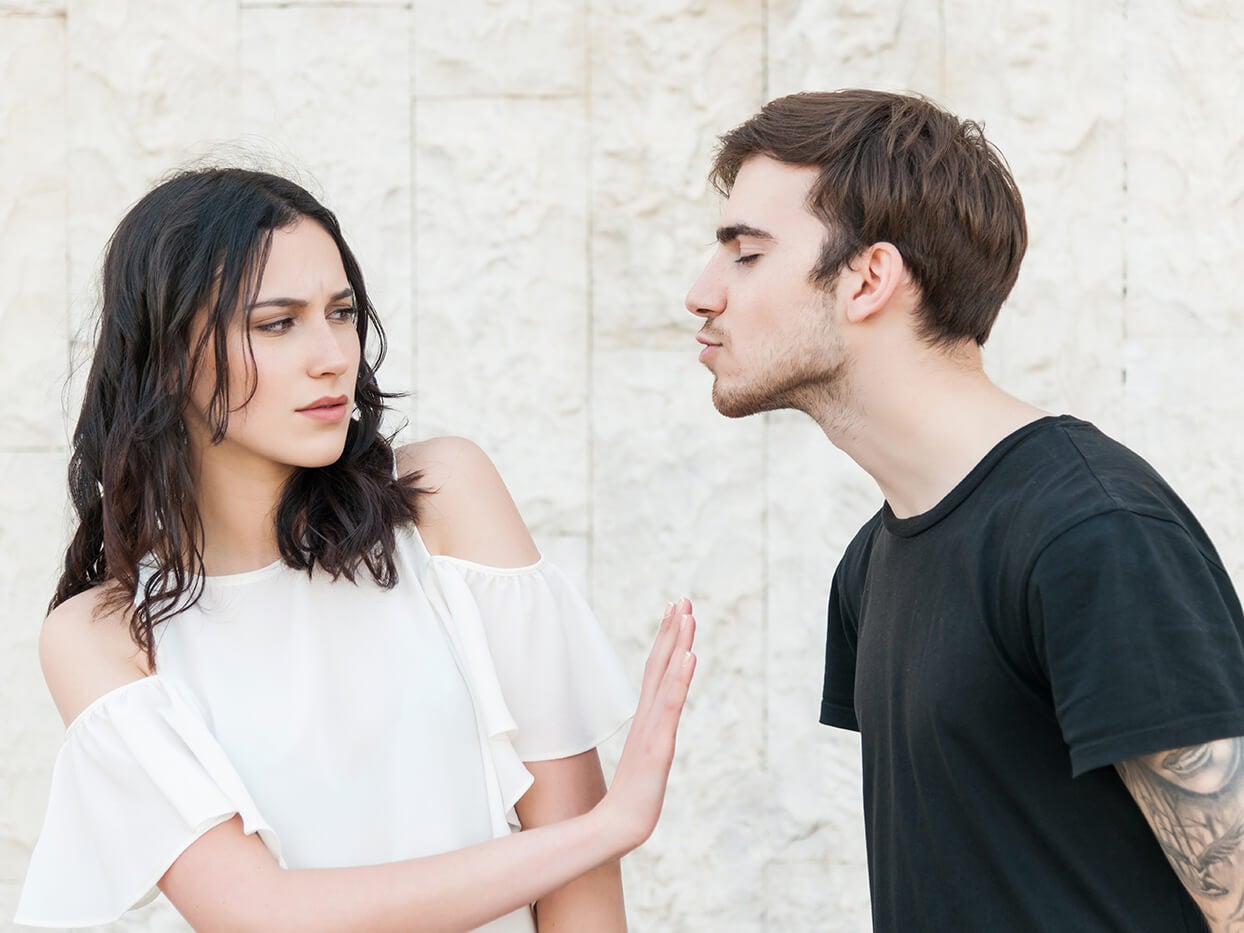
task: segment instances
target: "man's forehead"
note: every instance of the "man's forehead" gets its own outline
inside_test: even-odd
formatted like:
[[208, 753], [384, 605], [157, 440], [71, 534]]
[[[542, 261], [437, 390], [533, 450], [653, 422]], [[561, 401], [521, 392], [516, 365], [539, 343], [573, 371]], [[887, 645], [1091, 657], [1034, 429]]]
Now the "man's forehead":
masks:
[[727, 230], [733, 228], [750, 228], [766, 231], [773, 235], [793, 225], [801, 226], [810, 220], [821, 223], [807, 208], [809, 192], [818, 175], [817, 167], [784, 163], [766, 156], [753, 156], [745, 161], [740, 168], [723, 209], [720, 229]]

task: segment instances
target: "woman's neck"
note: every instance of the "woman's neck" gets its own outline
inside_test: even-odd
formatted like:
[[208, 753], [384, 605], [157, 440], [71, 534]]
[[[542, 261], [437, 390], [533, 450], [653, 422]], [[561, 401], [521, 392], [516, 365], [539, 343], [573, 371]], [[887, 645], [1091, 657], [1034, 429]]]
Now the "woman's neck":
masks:
[[204, 569], [209, 576], [238, 573], [261, 568], [279, 559], [275, 519], [282, 489], [295, 468], [259, 458], [233, 456], [226, 442], [203, 451], [195, 460], [195, 486], [198, 510], [202, 524]]

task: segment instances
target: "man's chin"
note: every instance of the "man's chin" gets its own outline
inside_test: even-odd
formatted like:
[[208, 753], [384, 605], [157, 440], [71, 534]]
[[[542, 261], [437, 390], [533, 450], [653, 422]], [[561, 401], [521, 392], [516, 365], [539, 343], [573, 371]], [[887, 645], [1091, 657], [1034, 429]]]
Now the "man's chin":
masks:
[[771, 400], [752, 394], [723, 391], [715, 382], [712, 393], [712, 400], [715, 408], [723, 416], [735, 419], [747, 417], [752, 415], [774, 410], [780, 407]]

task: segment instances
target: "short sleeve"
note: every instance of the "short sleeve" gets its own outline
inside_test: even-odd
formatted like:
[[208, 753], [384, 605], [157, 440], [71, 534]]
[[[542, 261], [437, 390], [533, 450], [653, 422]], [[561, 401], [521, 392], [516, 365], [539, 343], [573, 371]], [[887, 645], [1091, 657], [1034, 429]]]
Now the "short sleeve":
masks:
[[862, 600], [872, 551], [882, 520], [882, 511], [878, 512], [862, 526], [848, 546], [834, 573], [828, 607], [825, 668], [820, 718], [822, 724], [858, 732], [860, 728], [855, 711], [855, 688], [857, 665], [857, 650]]
[[834, 575], [829, 601], [825, 661], [825, 673], [820, 718], [822, 724], [859, 732], [859, 726], [854, 707], [854, 691], [856, 664], [856, 649], [858, 636], [856, 615], [852, 610], [846, 597], [842, 565]]
[[1177, 522], [1121, 510], [1095, 516], [1069, 529], [1042, 550], [1033, 567], [1028, 586], [1028, 608], [1037, 649], [1043, 658], [1058, 721], [1070, 751], [1073, 775], [1142, 755], [1244, 734], [1244, 620], [1232, 586], [1220, 564]]
[[457, 559], [434, 557], [440, 571], [455, 574], [465, 583], [478, 610], [502, 695], [517, 727], [511, 741], [521, 761], [533, 761], [569, 757], [596, 747], [625, 723], [634, 713], [637, 696], [595, 617], [581, 595], [558, 568], [543, 559], [532, 566], [510, 570], [486, 567]]
[[54, 767], [48, 810], [32, 858], [15, 917], [16, 923], [44, 927], [79, 927], [108, 923], [155, 898], [159, 879], [183, 851], [209, 829], [239, 814], [247, 833], [256, 833], [280, 863], [280, 846], [275, 833], [263, 819], [235, 771], [196, 708], [175, 685], [153, 675], [111, 691], [84, 710], [70, 726]]

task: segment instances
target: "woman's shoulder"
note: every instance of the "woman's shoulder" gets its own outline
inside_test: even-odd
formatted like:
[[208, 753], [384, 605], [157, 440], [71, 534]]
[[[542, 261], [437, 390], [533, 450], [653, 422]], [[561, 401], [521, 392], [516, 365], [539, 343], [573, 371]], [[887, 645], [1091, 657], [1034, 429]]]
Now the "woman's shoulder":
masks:
[[109, 584], [103, 584], [73, 596], [52, 609], [42, 624], [39, 640], [39, 656], [45, 682], [66, 725], [97, 698], [120, 686], [150, 674], [145, 658], [131, 637], [129, 627], [129, 602]]
[[431, 553], [459, 558], [494, 567], [519, 567], [529, 565], [539, 559], [539, 553], [501, 476], [488, 454], [472, 441], [459, 437], [437, 437], [400, 447], [395, 452], [398, 472], [403, 475], [418, 472], [420, 487], [428, 491], [422, 499], [418, 526], [420, 534]]

